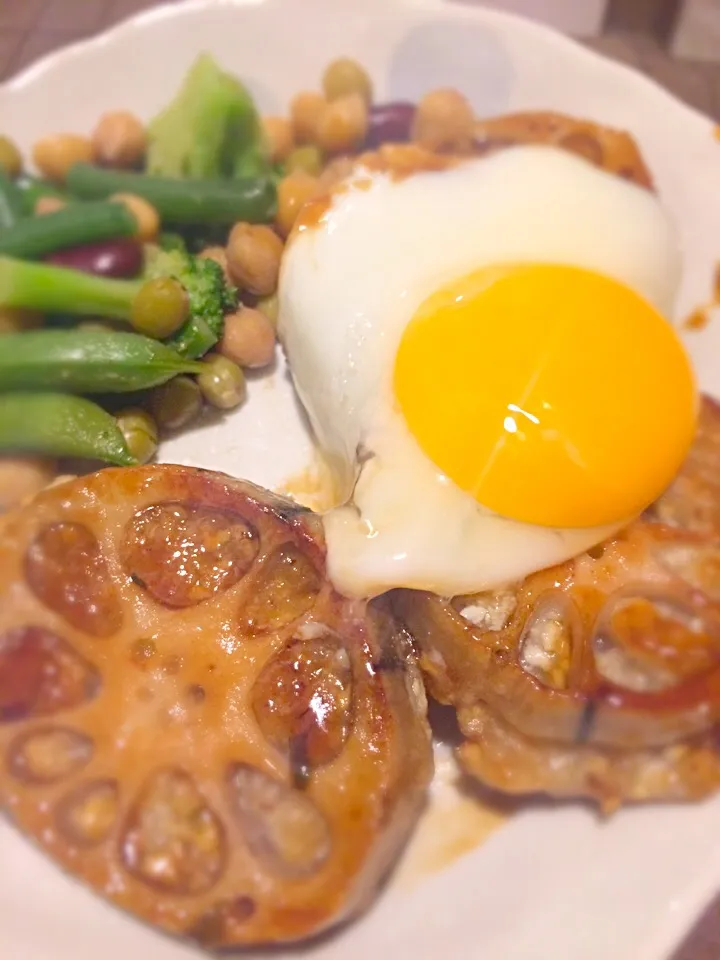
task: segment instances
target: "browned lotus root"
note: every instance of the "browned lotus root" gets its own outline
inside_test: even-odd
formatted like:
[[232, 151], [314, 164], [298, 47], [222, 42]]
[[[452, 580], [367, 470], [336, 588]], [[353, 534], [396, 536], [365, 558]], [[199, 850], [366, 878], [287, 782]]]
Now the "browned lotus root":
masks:
[[411, 591], [398, 591], [395, 607], [422, 650], [421, 664], [434, 697], [457, 708], [460, 727], [471, 742], [460, 750], [467, 767], [493, 786], [514, 792], [545, 791], [558, 795], [591, 796], [608, 806], [620, 800], [696, 797], [720, 787], [720, 759], [714, 753], [715, 728], [720, 718], [720, 538], [718, 534], [717, 472], [711, 464], [720, 465], [720, 408], [712, 400], [704, 399], [697, 440], [678, 479], [647, 515], [607, 542], [566, 563], [535, 574], [508, 588], [450, 600]]
[[504, 115], [479, 121], [475, 126], [474, 147], [476, 153], [485, 153], [519, 144], [546, 144], [560, 147], [578, 155], [606, 171], [620, 176], [648, 189], [653, 189], [652, 179], [632, 135], [593, 122], [552, 112], [533, 111]]
[[720, 541], [720, 404], [705, 398], [700, 409], [698, 433], [683, 468], [669, 489], [653, 506], [648, 512], [648, 516], [671, 526], [692, 531]]
[[5, 520], [0, 553], [0, 802], [20, 828], [37, 840], [60, 864], [125, 909], [159, 926], [211, 946], [295, 940], [315, 933], [366, 905], [406, 838], [422, 805], [432, 763], [422, 684], [407, 645], [382, 601], [370, 604], [340, 598], [326, 580], [321, 525], [314, 515], [251, 485], [200, 470], [160, 466], [106, 471], [49, 489]]
[[711, 736], [688, 744], [678, 744], [655, 750], [615, 751], [529, 739], [523, 736], [479, 702], [462, 710], [462, 730], [467, 739], [458, 749], [459, 759], [466, 770], [492, 788], [510, 794], [549, 793], [558, 798], [593, 797], [607, 814], [617, 808], [621, 802], [676, 801], [699, 800], [715, 790], [720, 783], [720, 756], [715, 739]]

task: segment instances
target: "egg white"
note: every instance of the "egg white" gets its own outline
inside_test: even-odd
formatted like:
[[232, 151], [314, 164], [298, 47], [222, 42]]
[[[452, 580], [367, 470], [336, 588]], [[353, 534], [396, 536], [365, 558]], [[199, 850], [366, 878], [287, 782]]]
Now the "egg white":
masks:
[[462, 491], [427, 458], [407, 428], [391, 391], [394, 360], [403, 331], [421, 303], [440, 287], [487, 264], [528, 261], [571, 264], [601, 272], [630, 286], [670, 317], [682, 269], [675, 231], [655, 196], [555, 147], [526, 146], [471, 160], [444, 171], [418, 173], [399, 181], [386, 173], [364, 171], [365, 184], [336, 193], [322, 222], [293, 236], [284, 255], [280, 285], [279, 329], [297, 390], [346, 504], [324, 516], [330, 574], [339, 590], [353, 596], [371, 596], [397, 586], [431, 590], [444, 595], [470, 593], [518, 579], [577, 554], [610, 535], [618, 526], [567, 530], [533, 526], [497, 516]]

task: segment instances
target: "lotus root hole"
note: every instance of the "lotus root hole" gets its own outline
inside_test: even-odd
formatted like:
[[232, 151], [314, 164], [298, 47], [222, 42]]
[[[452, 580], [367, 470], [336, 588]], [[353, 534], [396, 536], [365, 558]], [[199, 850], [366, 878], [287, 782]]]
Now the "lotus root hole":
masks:
[[533, 613], [521, 636], [519, 644], [519, 661], [524, 670], [545, 685], [554, 689], [564, 689], [568, 688], [573, 648], [573, 632], [567, 599], [558, 597], [540, 602]]
[[0, 636], [0, 722], [9, 722], [36, 717], [52, 715], [77, 706], [92, 699], [100, 689], [101, 681], [97, 670], [66, 641], [53, 632], [37, 626], [27, 626], [10, 630]]
[[72, 843], [79, 846], [92, 846], [105, 840], [115, 826], [118, 814], [119, 800], [119, 790], [117, 782], [111, 779], [86, 782], [78, 786], [62, 800], [56, 812], [56, 820], [59, 831]]
[[121, 846], [122, 861], [129, 872], [150, 886], [178, 895], [196, 895], [211, 889], [223, 872], [227, 860], [226, 840], [219, 820], [189, 775], [182, 770], [168, 768], [160, 770], [149, 780], [135, 804], [125, 825]]
[[69, 777], [88, 763], [93, 753], [93, 742], [81, 732], [65, 727], [44, 727], [15, 737], [9, 746], [7, 756], [7, 766], [9, 771], [16, 779], [32, 785], [41, 785], [54, 783]]
[[320, 590], [321, 579], [316, 569], [302, 552], [294, 544], [287, 544], [277, 548], [268, 558], [261, 569], [261, 582], [250, 600], [241, 612], [247, 631], [253, 634], [279, 629], [299, 619], [311, 609]]
[[94, 534], [83, 524], [66, 522], [52, 524], [41, 531], [30, 544], [25, 559], [25, 575], [30, 589], [44, 605], [65, 619], [70, 625], [83, 632], [98, 637], [107, 637], [118, 631], [122, 623], [121, 606], [98, 541]]
[[593, 649], [597, 670], [606, 680], [618, 687], [638, 692], [653, 692], [665, 690], [677, 684], [683, 673], [690, 673], [709, 668], [713, 657], [702, 617], [691, 609], [658, 597], [638, 596], [624, 596], [610, 601], [601, 615], [593, 635]]
[[246, 574], [252, 565], [259, 549], [259, 541], [255, 530], [238, 514], [182, 502], [169, 502], [148, 507], [136, 513], [128, 525], [122, 551], [124, 565], [128, 574], [159, 603], [172, 608], [183, 608], [196, 605], [235, 586]]
[[340, 753], [351, 729], [352, 696], [352, 668], [347, 650], [334, 638], [327, 636], [314, 639], [295, 639], [268, 662], [256, 681], [252, 695], [253, 709], [259, 726], [267, 740], [288, 754], [292, 764], [299, 772], [330, 762]]
[[297, 879], [314, 874], [323, 866], [331, 851], [330, 832], [325, 818], [310, 798], [292, 787], [252, 766], [238, 763], [231, 766], [228, 772], [228, 785], [230, 800], [242, 829], [248, 848], [257, 860], [273, 873], [292, 879]]

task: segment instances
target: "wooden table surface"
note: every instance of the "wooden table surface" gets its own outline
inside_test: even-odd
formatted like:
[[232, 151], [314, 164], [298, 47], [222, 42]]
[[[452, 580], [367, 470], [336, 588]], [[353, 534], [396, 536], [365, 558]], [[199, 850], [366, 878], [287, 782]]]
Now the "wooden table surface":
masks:
[[[0, 0], [0, 82], [47, 53], [70, 42], [92, 35], [141, 10], [154, 5], [154, 0]], [[720, 121], [720, 63], [714, 64], [675, 60], [651, 37], [642, 33], [615, 30], [585, 43], [594, 49], [647, 73], [682, 99]], [[720, 960], [720, 896], [707, 910], [681, 947], [669, 960]]]

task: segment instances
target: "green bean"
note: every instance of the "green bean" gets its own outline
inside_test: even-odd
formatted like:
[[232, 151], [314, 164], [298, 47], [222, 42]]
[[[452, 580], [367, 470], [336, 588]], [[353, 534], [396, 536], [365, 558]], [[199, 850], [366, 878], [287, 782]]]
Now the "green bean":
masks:
[[132, 333], [84, 330], [46, 330], [4, 335], [0, 352], [0, 391], [17, 390], [54, 390], [72, 393], [122, 393], [146, 389], [162, 384], [178, 374], [204, 372], [204, 364], [183, 359], [175, 351], [158, 341]]
[[66, 184], [70, 193], [82, 199], [101, 199], [120, 193], [129, 193], [142, 197], [154, 206], [163, 221], [179, 224], [203, 225], [214, 224], [229, 224], [239, 221], [258, 223], [271, 222], [274, 218], [276, 203], [276, 190], [272, 179], [264, 177], [250, 177], [232, 180], [187, 180], [156, 177], [140, 173], [115, 171], [86, 164], [75, 164], [69, 171]]
[[42, 393], [19, 392], [0, 395], [0, 452], [38, 453], [54, 456], [99, 460], [120, 466], [130, 466], [136, 463], [129, 450], [114, 418], [95, 403], [83, 398], [60, 393]]
[[4, 169], [0, 165], [0, 230], [3, 231], [13, 227], [22, 216], [22, 203], [19, 191]]
[[116, 203], [100, 202], [92, 203], [71, 204], [57, 211], [37, 217], [26, 218], [0, 234], [0, 254], [29, 259], [37, 259], [59, 250], [109, 239], [133, 235], [138, 228], [135, 219], [124, 205]]

